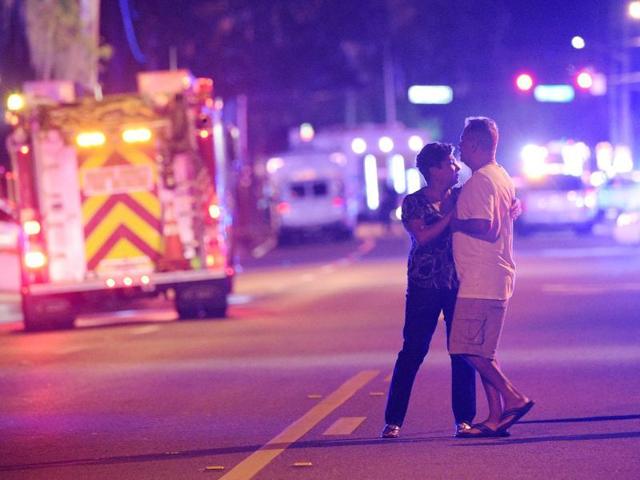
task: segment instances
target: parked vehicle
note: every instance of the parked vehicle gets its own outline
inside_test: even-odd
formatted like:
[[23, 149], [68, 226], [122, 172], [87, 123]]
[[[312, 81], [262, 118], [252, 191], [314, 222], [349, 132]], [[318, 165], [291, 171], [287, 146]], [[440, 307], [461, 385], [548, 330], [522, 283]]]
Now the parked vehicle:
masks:
[[517, 190], [517, 194], [522, 203], [523, 211], [515, 225], [517, 231], [522, 234], [530, 233], [536, 230], [569, 228], [580, 234], [590, 233], [597, 217], [598, 210], [596, 192], [591, 186], [585, 184], [579, 176], [557, 174], [555, 175], [547, 175], [537, 178], [531, 178], [523, 181]]
[[613, 229], [613, 238], [619, 243], [629, 245], [640, 245], [640, 209], [622, 213], [617, 217], [615, 225]]
[[640, 210], [640, 172], [635, 172], [628, 174], [619, 174], [611, 178], [598, 189], [598, 200], [599, 218], [608, 221], [615, 221], [621, 213], [636, 210]]
[[22, 109], [14, 99], [9, 118], [14, 128], [8, 143], [17, 185], [12, 189], [26, 237], [22, 266], [22, 304], [26, 329], [71, 328], [78, 313], [121, 309], [127, 300], [164, 293], [173, 299], [180, 318], [225, 316], [234, 271], [230, 262], [231, 215], [227, 174], [228, 153], [220, 103], [213, 100], [210, 79], [194, 79], [186, 71], [140, 73], [139, 92], [107, 96], [98, 101], [92, 98], [37, 98], [32, 91]]
[[348, 238], [352, 236], [356, 225], [358, 210], [357, 183], [350, 176], [345, 164], [345, 156], [339, 152], [319, 151], [311, 148], [295, 150], [269, 159], [267, 166], [269, 178], [274, 226], [280, 240], [285, 241], [294, 234], [316, 233], [322, 231], [331, 233], [340, 238]]

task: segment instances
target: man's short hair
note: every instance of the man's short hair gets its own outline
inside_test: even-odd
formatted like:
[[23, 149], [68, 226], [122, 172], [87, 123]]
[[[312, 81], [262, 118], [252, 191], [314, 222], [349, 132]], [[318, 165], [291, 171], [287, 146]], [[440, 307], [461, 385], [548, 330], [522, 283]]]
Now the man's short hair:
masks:
[[430, 143], [423, 147], [416, 157], [416, 166], [428, 183], [430, 181], [429, 168], [440, 167], [442, 163], [448, 160], [454, 149], [453, 145], [447, 143], [435, 142], [434, 143]]
[[464, 131], [475, 135], [481, 147], [485, 150], [495, 153], [499, 138], [499, 131], [496, 123], [492, 118], [477, 116], [479, 117], [466, 117]]

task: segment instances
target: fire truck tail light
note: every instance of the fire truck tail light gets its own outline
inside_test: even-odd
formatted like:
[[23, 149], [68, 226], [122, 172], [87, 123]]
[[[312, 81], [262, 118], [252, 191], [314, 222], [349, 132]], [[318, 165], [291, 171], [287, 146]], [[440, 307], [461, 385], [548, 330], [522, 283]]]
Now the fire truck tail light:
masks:
[[76, 144], [80, 147], [84, 148], [101, 146], [106, 143], [106, 139], [105, 135], [101, 132], [97, 131], [91, 132], [84, 132], [77, 135], [76, 140]]
[[127, 129], [122, 132], [122, 138], [124, 142], [129, 143], [143, 143], [149, 141], [152, 137], [152, 133], [150, 129], [146, 128], [137, 128], [133, 129]]
[[23, 228], [24, 232], [28, 235], [31, 236], [39, 234], [41, 230], [41, 226], [39, 222], [35, 220], [28, 220], [23, 223]]
[[29, 146], [27, 145], [22, 145], [19, 150], [20, 154], [25, 155], [29, 154], [30, 150]]
[[29, 251], [25, 253], [24, 258], [24, 263], [27, 268], [33, 270], [39, 269], [45, 266], [47, 262], [47, 257], [43, 252], [35, 250], [37, 251]]
[[208, 208], [208, 212], [210, 217], [215, 220], [219, 219], [221, 215], [221, 210], [219, 206], [215, 204], [211, 204]]
[[209, 131], [205, 129], [201, 129], [199, 132], [199, 134], [200, 138], [205, 139], [207, 139], [210, 135]]
[[13, 93], [8, 96], [6, 103], [7, 109], [11, 112], [16, 112], [24, 109], [26, 104], [25, 99], [23, 95], [17, 93]]

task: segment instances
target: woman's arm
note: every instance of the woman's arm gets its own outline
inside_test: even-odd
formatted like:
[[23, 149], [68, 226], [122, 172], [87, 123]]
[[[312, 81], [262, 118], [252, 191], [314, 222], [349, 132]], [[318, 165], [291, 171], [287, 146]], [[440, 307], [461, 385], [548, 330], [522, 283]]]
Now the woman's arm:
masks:
[[412, 219], [404, 222], [405, 229], [413, 236], [420, 245], [424, 245], [430, 243], [442, 234], [448, 227], [453, 215], [453, 211], [451, 211], [431, 225], [426, 225], [422, 219]]

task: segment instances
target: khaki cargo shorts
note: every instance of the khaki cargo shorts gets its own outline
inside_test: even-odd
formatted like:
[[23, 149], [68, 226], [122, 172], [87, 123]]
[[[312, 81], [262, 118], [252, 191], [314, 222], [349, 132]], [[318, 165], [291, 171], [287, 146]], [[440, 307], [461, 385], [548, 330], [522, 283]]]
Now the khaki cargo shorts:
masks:
[[451, 332], [449, 339], [449, 353], [475, 355], [494, 360], [507, 310], [508, 300], [502, 300], [467, 298], [457, 298]]

